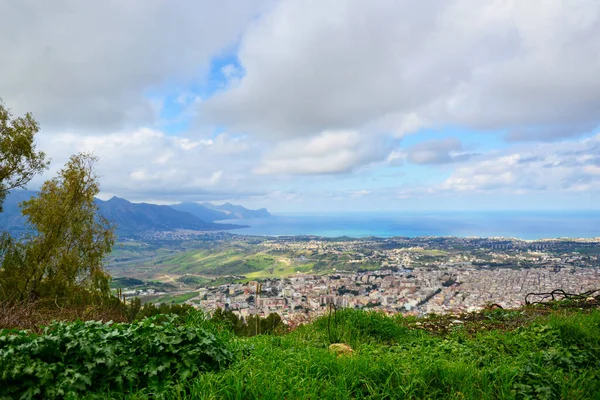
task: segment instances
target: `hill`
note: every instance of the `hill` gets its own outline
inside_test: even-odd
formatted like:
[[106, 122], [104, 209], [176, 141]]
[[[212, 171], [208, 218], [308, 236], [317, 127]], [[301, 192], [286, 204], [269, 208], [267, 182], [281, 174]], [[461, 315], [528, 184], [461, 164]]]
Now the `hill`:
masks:
[[205, 221], [189, 213], [176, 210], [169, 206], [144, 203], [132, 203], [122, 198], [114, 197], [107, 201], [96, 200], [101, 214], [118, 225], [117, 229], [118, 235], [130, 235], [146, 231], [168, 231], [178, 229], [184, 229], [204, 231], [224, 230], [240, 228], [242, 225], [222, 224], [218, 224]]
[[263, 279], [289, 277], [295, 275], [299, 272], [322, 274], [331, 273], [336, 270], [357, 271], [355, 270], [381, 269], [380, 264], [362, 263], [350, 263], [351, 254], [334, 254], [308, 250], [286, 251], [277, 251], [259, 248], [253, 245], [235, 240], [231, 242], [218, 244], [214, 243], [208, 248], [199, 248], [174, 252], [163, 251], [145, 251], [146, 246], [137, 247], [127, 246], [127, 254], [123, 253], [124, 247], [117, 249], [108, 267], [112, 275], [120, 277], [133, 277], [149, 280], [159, 280], [166, 274], [176, 279], [189, 275], [203, 276], [211, 279], [230, 276], [243, 276], [248, 279]]
[[213, 222], [215, 221], [233, 219], [260, 219], [272, 217], [265, 207], [257, 210], [248, 209], [240, 205], [236, 205], [229, 203], [218, 205], [206, 202], [201, 204], [193, 202], [184, 202], [169, 206], [177, 210], [187, 212], [204, 220]]
[[[421, 318], [345, 309], [289, 330], [243, 338], [236, 337], [229, 319], [210, 320], [200, 311], [190, 310], [186, 316], [146, 320], [130, 324], [63, 323], [39, 335], [12, 331], [0, 332], [0, 396], [17, 399], [35, 388], [42, 396], [54, 393], [71, 393], [72, 397], [107, 398], [126, 398], [236, 399], [532, 399], [597, 399], [600, 392], [600, 312], [597, 301], [592, 304], [549, 304], [510, 310], [501, 309], [443, 317], [432, 315]], [[431, 329], [431, 325], [448, 327], [443, 331]], [[68, 353], [54, 349], [66, 348]], [[108, 368], [112, 363], [120, 368]]]
[[202, 203], [202, 206], [214, 210], [219, 211], [227, 215], [227, 219], [257, 219], [268, 218], [272, 215], [264, 208], [256, 210], [251, 210], [239, 205], [235, 205], [230, 203], [226, 203], [221, 205], [215, 205], [211, 203]]
[[[202, 231], [212, 231], [236, 229], [244, 227], [243, 225], [225, 224], [220, 224], [204, 220], [187, 212], [177, 210], [168, 206], [143, 203], [132, 203], [122, 198], [114, 197], [106, 201], [96, 199], [100, 214], [117, 225], [117, 234], [122, 237], [139, 235], [148, 231], [169, 231], [179, 229], [184, 229]], [[36, 195], [35, 191], [14, 190], [7, 196], [3, 206], [4, 210], [0, 215], [0, 229], [17, 235], [25, 230], [25, 221], [20, 212], [19, 203]]]
[[185, 202], [181, 203], [170, 205], [170, 207], [176, 210], [189, 213], [205, 221], [212, 222], [220, 220], [230, 219], [227, 213], [219, 210], [213, 209], [197, 203], [193, 202]]
[[20, 203], [29, 199], [32, 197], [37, 195], [37, 192], [24, 190], [14, 190], [8, 194], [3, 204], [3, 212], [0, 213], [0, 231], [7, 231], [14, 235], [17, 235], [24, 231], [25, 227], [25, 219], [21, 214], [19, 206]]

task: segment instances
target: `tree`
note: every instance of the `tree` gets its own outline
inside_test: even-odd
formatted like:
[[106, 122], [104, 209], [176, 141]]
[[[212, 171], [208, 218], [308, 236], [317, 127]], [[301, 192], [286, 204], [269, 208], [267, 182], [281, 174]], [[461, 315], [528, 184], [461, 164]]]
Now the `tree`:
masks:
[[92, 299], [105, 298], [110, 295], [109, 276], [103, 269], [103, 259], [111, 250], [115, 240], [114, 227], [103, 217], [98, 214], [94, 198], [99, 192], [98, 179], [93, 170], [93, 166], [97, 159], [90, 154], [80, 154], [72, 156], [57, 177], [44, 183], [38, 196], [22, 203], [22, 212], [26, 219], [30, 230], [23, 241], [13, 244], [5, 251], [0, 272], [0, 284], [7, 298], [17, 301], [28, 301], [43, 298], [60, 299], [64, 302], [88, 302]]
[[0, 102], [0, 212], [2, 212], [2, 204], [8, 192], [13, 189], [23, 187], [30, 181], [32, 177], [45, 169], [48, 164], [45, 160], [45, 153], [36, 151], [35, 142], [35, 136], [39, 130], [39, 126], [31, 114], [27, 114], [23, 117], [13, 118], [11, 112], [3, 106], [2, 102]]

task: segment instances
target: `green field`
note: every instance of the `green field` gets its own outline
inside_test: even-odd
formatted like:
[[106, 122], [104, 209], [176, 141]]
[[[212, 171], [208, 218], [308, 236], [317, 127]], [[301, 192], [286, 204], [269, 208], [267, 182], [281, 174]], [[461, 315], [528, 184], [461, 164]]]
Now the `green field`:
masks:
[[[286, 333], [237, 338], [225, 325], [215, 324], [198, 312], [183, 319], [167, 321], [163, 329], [160, 320], [111, 328], [98, 325], [67, 324], [39, 336], [11, 331], [0, 333], [0, 397], [18, 398], [39, 389], [37, 397], [99, 398], [232, 399], [595, 399], [600, 398], [600, 310], [528, 308], [517, 310], [496, 310], [458, 316], [431, 316], [421, 319], [354, 310], [341, 310], [333, 318], [324, 317]], [[339, 355], [328, 348], [334, 341], [351, 346], [352, 353]], [[52, 350], [62, 346], [70, 353]]]
[[183, 303], [193, 298], [198, 296], [200, 294], [197, 292], [184, 292], [186, 293], [175, 294], [171, 294], [155, 297], [157, 298], [152, 298], [152, 302], [158, 304], [162, 303], [171, 304], [178, 304]]
[[[246, 279], [280, 278], [302, 273], [326, 274], [338, 270], [380, 269], [380, 265], [376, 263], [352, 263], [353, 254], [342, 254], [320, 253], [304, 250], [293, 252], [278, 252], [260, 251], [255, 247], [238, 243], [208, 249], [199, 249], [179, 252], [171, 255], [165, 255], [165, 250], [158, 251], [155, 249], [153, 254], [162, 254], [158, 257], [149, 257], [149, 253], [142, 249], [139, 258], [143, 261], [129, 264], [123, 263], [108, 269], [114, 276], [123, 277], [131, 277], [144, 280], [153, 280], [171, 283], [188, 281], [190, 286], [208, 284], [215, 278], [230, 276], [242, 276]], [[124, 256], [123, 249], [112, 256]], [[139, 246], [130, 243], [130, 248], [139, 250]], [[190, 276], [195, 277], [198, 283], [194, 283]]]
[[264, 253], [250, 253], [244, 250], [238, 249], [225, 249], [227, 250], [208, 251], [210, 250], [192, 251], [160, 261], [161, 270], [169, 274], [199, 274], [213, 277], [227, 275], [240, 275], [263, 270], [274, 266], [277, 262], [274, 257]]

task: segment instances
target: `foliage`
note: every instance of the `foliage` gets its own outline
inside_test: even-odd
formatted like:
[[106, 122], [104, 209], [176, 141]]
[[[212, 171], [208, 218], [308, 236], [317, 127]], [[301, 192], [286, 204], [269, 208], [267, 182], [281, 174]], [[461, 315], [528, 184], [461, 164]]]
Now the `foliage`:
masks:
[[[64, 332], [68, 325], [73, 333], [68, 351], [80, 358], [71, 363], [66, 356], [37, 370], [43, 352], [31, 358], [32, 349], [66, 347], [58, 338], [40, 342], [41, 336], [29, 336], [23, 333], [7, 332], [0, 341], [0, 371], [4, 374], [22, 373], [26, 368], [13, 359], [31, 363], [30, 370], [43, 375], [42, 370], [56, 378], [47, 387], [57, 388], [68, 379], [87, 387], [87, 396], [75, 391], [77, 397], [96, 398], [259, 399], [315, 399], [328, 398], [351, 399], [383, 398], [514, 399], [580, 399], [597, 398], [600, 385], [600, 309], [580, 310], [554, 310], [521, 320], [520, 325], [482, 325], [479, 332], [467, 329], [461, 325], [449, 330], [424, 330], [421, 318], [404, 318], [371, 311], [339, 310], [338, 321], [343, 340], [354, 348], [352, 356], [338, 357], [328, 349], [327, 316], [282, 335], [259, 335], [248, 338], [236, 338], [226, 324], [231, 312], [221, 310], [208, 321], [201, 312], [191, 310], [173, 321], [163, 316], [130, 325], [120, 324], [107, 325], [106, 335], [115, 326], [121, 327], [114, 341], [80, 331], [86, 324], [62, 324]], [[172, 360], [189, 353], [179, 345], [162, 336], [162, 331], [150, 330], [149, 325], [160, 326], [159, 321], [180, 332], [191, 330], [211, 333], [218, 348], [223, 348], [230, 363], [223, 362], [186, 376], [178, 372]], [[123, 372], [123, 381], [118, 381], [105, 364], [87, 361], [92, 375], [102, 370], [102, 376], [93, 375], [91, 388], [77, 373], [84, 375], [87, 360], [109, 359], [103, 353], [88, 353], [81, 336], [95, 337], [90, 343], [106, 343], [109, 347], [126, 340], [128, 344], [118, 348], [127, 357], [135, 358], [135, 349], [145, 348], [142, 358], [114, 368]], [[164, 355], [165, 350], [158, 352], [139, 345], [134, 333], [121, 340], [129, 331], [143, 332], [161, 343], [167, 351], [179, 349], [178, 355]], [[473, 324], [486, 320], [503, 321], [519, 320], [520, 310], [494, 310], [473, 318]], [[170, 360], [170, 372], [153, 381], [146, 372]], [[33, 372], [18, 383], [12, 381], [10, 388], [24, 394], [31, 381]], [[103, 324], [89, 323], [87, 330], [93, 331]], [[35, 341], [48, 347], [24, 346]], [[56, 333], [61, 329], [48, 328], [50, 337]], [[6, 356], [6, 348], [19, 350]], [[134, 381], [126, 380], [136, 372]]]
[[184, 293], [178, 292], [180, 293], [167, 293], [169, 294], [159, 296], [158, 299], [150, 300], [156, 303], [179, 304], [184, 303], [199, 296], [199, 292], [182, 292]]
[[45, 326], [54, 321], [94, 320], [105, 321], [126, 322], [127, 320], [123, 304], [114, 297], [114, 300], [106, 301], [101, 304], [91, 305], [71, 305], [68, 307], [58, 307], [53, 299], [47, 299], [34, 302], [8, 303], [4, 303], [0, 304], [0, 329], [26, 329], [35, 332], [41, 332]]
[[270, 313], [265, 319], [257, 315], [253, 316], [248, 316], [245, 320], [240, 318], [230, 310], [224, 310], [218, 307], [213, 314], [211, 320], [240, 336], [254, 336], [258, 334], [266, 334], [281, 333], [285, 331], [285, 325], [277, 313]]
[[185, 316], [194, 310], [192, 306], [185, 304], [170, 304], [162, 303], [158, 306], [152, 303], [146, 303], [142, 305], [140, 298], [135, 298], [126, 304], [126, 311], [129, 321], [142, 320], [142, 319], [160, 315], [171, 314], [181, 316]]
[[11, 301], [31, 301], [43, 298], [59, 298], [63, 303], [74, 302], [89, 302], [97, 297], [109, 297], [109, 275], [103, 270], [103, 259], [111, 250], [114, 240], [114, 229], [109, 222], [98, 214], [94, 198], [99, 191], [98, 180], [93, 171], [93, 165], [97, 158], [87, 154], [79, 154], [72, 157], [65, 167], [60, 172], [58, 177], [44, 183], [38, 196], [22, 203], [22, 212], [27, 217], [30, 231], [26, 238], [20, 242], [12, 242], [5, 252], [0, 270], [0, 284], [3, 289], [3, 297]]
[[353, 347], [360, 343], [376, 342], [377, 343], [389, 343], [404, 337], [409, 330], [398, 321], [401, 315], [395, 316], [388, 316], [384, 313], [380, 311], [365, 311], [350, 309], [333, 309], [331, 313], [326, 316], [318, 319], [313, 323], [316, 332], [324, 335], [321, 339], [326, 341], [330, 344], [340, 342], [348, 343]]
[[[329, 345], [325, 318], [303, 326], [285, 335], [262, 335], [237, 340], [237, 361], [225, 370], [203, 374], [186, 382], [173, 382], [163, 394], [164, 398], [243, 399], [320, 399], [325, 398], [348, 399], [386, 398], [445, 399], [525, 399], [529, 398], [564, 399], [597, 399], [600, 387], [600, 311], [563, 313], [540, 316], [515, 329], [489, 330], [471, 334], [457, 328], [442, 335], [416, 328], [413, 319], [355, 310], [340, 310], [348, 338], [354, 335], [353, 356], [338, 357], [328, 350]], [[137, 393], [138, 398], [147, 398], [151, 393], [144, 391]], [[494, 318], [502, 319], [501, 311], [494, 311]]]
[[187, 275], [188, 276], [183, 276], [178, 278], [177, 281], [181, 282], [187, 285], [195, 286], [200, 287], [204, 285], [206, 285], [211, 282], [211, 279], [204, 278], [199, 276]]
[[23, 117], [13, 118], [11, 112], [3, 106], [2, 102], [0, 102], [0, 212], [2, 212], [2, 204], [7, 194], [11, 189], [24, 187], [31, 179], [35, 175], [43, 171], [47, 166], [44, 153], [36, 151], [35, 142], [35, 136], [39, 130], [39, 126], [31, 114], [27, 114]]
[[79, 397], [88, 392], [110, 390], [124, 392], [148, 387], [154, 390], [170, 380], [183, 380], [196, 376], [203, 371], [217, 370], [231, 361], [232, 355], [222, 338], [218, 337], [205, 326], [187, 323], [177, 316], [167, 316], [162, 321], [152, 318], [131, 324], [113, 324], [90, 321], [71, 323], [56, 322], [47, 327], [41, 335], [34, 335], [23, 332], [11, 332], [0, 334], [0, 396], [4, 398], [50, 398]]
[[120, 277], [118, 278], [113, 278], [110, 283], [110, 287], [114, 289], [121, 288], [121, 289], [145, 285], [144, 281], [135, 278], [127, 277]]

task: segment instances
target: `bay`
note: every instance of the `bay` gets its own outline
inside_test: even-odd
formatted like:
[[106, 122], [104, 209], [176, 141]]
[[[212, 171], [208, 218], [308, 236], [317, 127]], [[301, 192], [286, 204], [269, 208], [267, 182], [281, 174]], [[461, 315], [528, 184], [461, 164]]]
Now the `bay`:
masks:
[[430, 236], [481, 237], [508, 237], [526, 239], [559, 238], [567, 237], [576, 238], [585, 238], [600, 237], [600, 211], [516, 211], [464, 212], [372, 212], [338, 213], [279, 213], [268, 219], [250, 219], [219, 221], [219, 222], [249, 225], [250, 227], [231, 231], [238, 234], [265, 236], [286, 236], [309, 235], [328, 237], [367, 237], [371, 236], [384, 237], [403, 236], [407, 237]]

